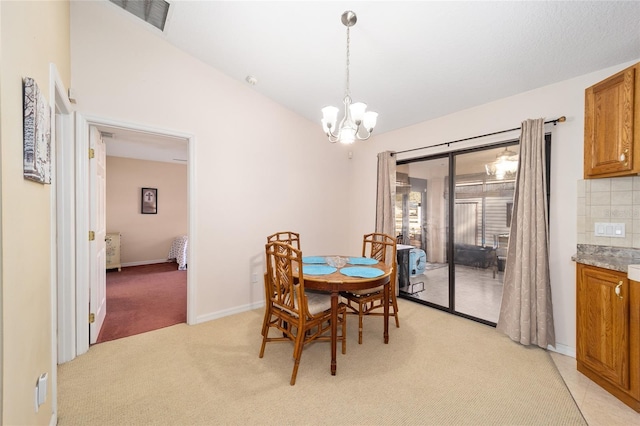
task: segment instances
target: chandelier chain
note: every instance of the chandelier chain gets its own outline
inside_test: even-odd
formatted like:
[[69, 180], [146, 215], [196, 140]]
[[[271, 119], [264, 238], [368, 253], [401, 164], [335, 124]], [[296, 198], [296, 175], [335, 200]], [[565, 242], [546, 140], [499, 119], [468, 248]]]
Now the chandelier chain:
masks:
[[346, 88], [345, 95], [351, 97], [350, 92], [350, 74], [349, 70], [350, 64], [350, 26], [347, 26], [347, 38], [346, 59]]

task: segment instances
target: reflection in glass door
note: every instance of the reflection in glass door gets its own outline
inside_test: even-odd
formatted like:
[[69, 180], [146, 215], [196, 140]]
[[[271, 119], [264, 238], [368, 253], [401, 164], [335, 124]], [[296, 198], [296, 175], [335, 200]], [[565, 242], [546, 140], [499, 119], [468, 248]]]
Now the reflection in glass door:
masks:
[[[456, 312], [492, 323], [497, 323], [502, 299], [503, 280], [510, 226], [510, 218], [515, 186], [515, 168], [518, 158], [518, 145], [486, 151], [474, 151], [455, 155], [454, 237], [453, 258], [455, 271], [454, 304]], [[499, 163], [496, 169], [496, 161], [500, 161], [501, 156], [508, 156], [515, 164]]]
[[396, 207], [396, 228], [398, 236], [399, 278], [399, 292], [403, 296], [443, 307], [449, 307], [449, 270], [447, 260], [448, 222], [448, 175], [449, 163], [448, 156], [442, 157], [397, 166]]
[[515, 184], [515, 170], [512, 166], [517, 165], [519, 148], [516, 141], [496, 146], [449, 153], [424, 159], [408, 160], [397, 165], [396, 199], [396, 229], [398, 237], [399, 281], [399, 296], [493, 325], [498, 321], [501, 302]]

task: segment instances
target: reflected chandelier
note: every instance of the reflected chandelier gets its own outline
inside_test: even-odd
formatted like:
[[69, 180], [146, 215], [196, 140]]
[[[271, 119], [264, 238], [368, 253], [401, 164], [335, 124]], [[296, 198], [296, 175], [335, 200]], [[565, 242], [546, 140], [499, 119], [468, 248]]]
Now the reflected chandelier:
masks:
[[349, 75], [350, 53], [350, 27], [354, 26], [357, 21], [357, 17], [355, 13], [351, 11], [346, 11], [342, 14], [341, 21], [347, 28], [346, 71], [346, 86], [345, 95], [343, 99], [344, 109], [344, 116], [336, 127], [336, 125], [339, 108], [332, 106], [327, 106], [322, 109], [322, 126], [330, 142], [334, 143], [339, 141], [345, 144], [352, 144], [356, 139], [365, 140], [369, 138], [376, 124], [378, 113], [371, 111], [366, 111], [367, 104], [359, 102], [352, 104], [350, 89], [349, 85], [350, 81]]
[[496, 161], [485, 165], [485, 168], [488, 175], [494, 176], [498, 179], [501, 180], [506, 177], [510, 177], [515, 174], [517, 170], [519, 157], [518, 154], [505, 147], [504, 151], [500, 153], [496, 156]]

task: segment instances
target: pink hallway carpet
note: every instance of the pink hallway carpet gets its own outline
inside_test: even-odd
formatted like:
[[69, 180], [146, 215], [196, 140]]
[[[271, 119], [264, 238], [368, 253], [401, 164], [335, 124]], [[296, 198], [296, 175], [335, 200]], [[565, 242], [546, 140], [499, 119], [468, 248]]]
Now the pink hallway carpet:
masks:
[[97, 341], [99, 343], [146, 332], [186, 322], [187, 271], [179, 271], [175, 262], [155, 264], [122, 268], [121, 272], [114, 270], [107, 271], [106, 282], [107, 313]]

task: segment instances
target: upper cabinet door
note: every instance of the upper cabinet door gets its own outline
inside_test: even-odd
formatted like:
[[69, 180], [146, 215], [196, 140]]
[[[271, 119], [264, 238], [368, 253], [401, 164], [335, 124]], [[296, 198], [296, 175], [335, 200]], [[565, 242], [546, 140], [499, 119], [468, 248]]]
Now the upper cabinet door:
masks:
[[584, 178], [621, 176], [635, 174], [640, 171], [640, 139], [639, 135], [640, 121], [640, 97], [636, 98], [639, 75], [640, 64], [636, 64], [586, 89], [585, 94]]

